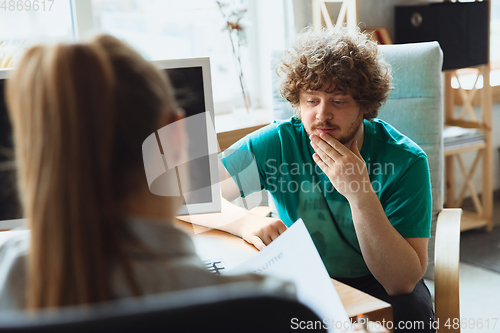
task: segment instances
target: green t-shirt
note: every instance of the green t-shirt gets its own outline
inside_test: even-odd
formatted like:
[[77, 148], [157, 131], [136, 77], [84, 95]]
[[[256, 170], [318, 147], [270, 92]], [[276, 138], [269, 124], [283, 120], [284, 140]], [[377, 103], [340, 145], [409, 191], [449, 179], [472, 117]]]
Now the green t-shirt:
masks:
[[[230, 174], [237, 183], [243, 196], [265, 188], [272, 194], [280, 219], [288, 226], [292, 225], [297, 219], [302, 218], [331, 277], [359, 277], [371, 274], [361, 254], [352, 219], [350, 206], [345, 197], [336, 191], [327, 177], [316, 164], [312, 157], [314, 151], [310, 144], [310, 139], [299, 119], [293, 117], [287, 121], [273, 123], [243, 138], [228, 149], [221, 160]], [[432, 202], [430, 176], [426, 155], [420, 147], [384, 121], [376, 119], [372, 121], [364, 120], [364, 139], [361, 154], [366, 163], [372, 185], [391, 224], [404, 238], [430, 237]], [[332, 220], [332, 214], [337, 222], [339, 228], [350, 245], [341, 238]], [[251, 164], [254, 156], [255, 163]], [[352, 190], [356, 190], [354, 183]]]

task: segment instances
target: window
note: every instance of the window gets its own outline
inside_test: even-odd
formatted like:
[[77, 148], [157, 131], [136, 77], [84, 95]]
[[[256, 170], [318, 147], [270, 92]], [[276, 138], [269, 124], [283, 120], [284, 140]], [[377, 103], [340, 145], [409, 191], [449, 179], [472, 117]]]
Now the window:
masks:
[[[0, 0], [0, 7], [4, 2], [7, 9], [0, 8], [0, 65], [7, 62], [10, 67], [15, 66], [15, 58], [29, 45], [43, 41], [52, 41], [84, 39], [91, 34], [102, 32], [111, 34], [128, 42], [148, 60], [173, 59], [195, 57], [210, 57], [215, 108], [216, 113], [225, 113], [245, 106], [239, 76], [239, 64], [229, 37], [228, 31], [224, 29], [227, 23], [216, 0], [27, 0]], [[220, 0], [232, 6], [224, 9], [226, 13], [240, 9], [246, 9], [240, 22], [244, 27], [244, 34], [237, 39], [233, 32], [235, 51], [239, 40], [241, 44], [240, 54], [245, 90], [254, 108], [261, 107], [270, 109], [272, 105], [271, 70], [271, 55], [277, 50], [283, 50], [287, 39], [294, 34], [292, 0]], [[22, 4], [24, 9], [9, 8], [11, 2]], [[36, 1], [38, 10], [33, 10]], [[41, 9], [45, 2], [45, 10]], [[30, 9], [25, 8], [29, 3]]]
[[[119, 0], [92, 0], [92, 5], [94, 29], [111, 34], [128, 42], [148, 59], [157, 60], [198, 57], [210, 57], [211, 65], [214, 101], [218, 112], [230, 111], [235, 106], [243, 106], [242, 92], [238, 74], [238, 65], [229, 36], [228, 32], [224, 30], [226, 22], [216, 1], [198, 0], [183, 1], [173, 0], [131, 0], [127, 1]], [[248, 88], [253, 85], [252, 66], [249, 56], [248, 38], [240, 38], [241, 61], [243, 68], [245, 88], [248, 94], [253, 92]], [[232, 10], [245, 9], [249, 8], [246, 0], [233, 1]], [[234, 51], [238, 52], [238, 39], [233, 33]], [[248, 25], [244, 27], [246, 36], [252, 33], [252, 27]], [[248, 22], [248, 10], [243, 16], [242, 21]], [[228, 12], [232, 8], [226, 8]]]

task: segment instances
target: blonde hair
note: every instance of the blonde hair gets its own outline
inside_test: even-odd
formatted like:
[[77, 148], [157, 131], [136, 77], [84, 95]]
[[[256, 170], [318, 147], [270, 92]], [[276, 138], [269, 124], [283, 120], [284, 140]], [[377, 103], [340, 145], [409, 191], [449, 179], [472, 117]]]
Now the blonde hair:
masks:
[[299, 95], [302, 90], [316, 90], [332, 88], [336, 91], [352, 95], [354, 99], [365, 111], [364, 118], [370, 120], [376, 117], [381, 106], [387, 99], [391, 84], [392, 78], [389, 64], [384, 60], [379, 52], [376, 44], [357, 28], [354, 32], [343, 26], [342, 28], [325, 29], [319, 32], [309, 28], [297, 36], [293, 46], [282, 54], [281, 61], [277, 68], [279, 90], [283, 98], [290, 102], [296, 111], [296, 115], [300, 118], [299, 101]]
[[118, 202], [136, 188], [146, 183], [142, 161], [142, 142], [157, 129], [162, 112], [172, 113], [176, 106], [172, 88], [167, 78], [126, 44], [108, 35], [102, 35], [87, 43], [31, 47], [25, 54], [7, 84], [7, 105], [13, 125], [21, 202], [31, 230], [31, 244], [28, 263], [27, 307], [31, 309], [98, 302], [111, 299], [109, 266], [113, 262], [119, 262], [135, 294], [139, 293], [127, 260], [121, 250], [119, 240], [126, 236], [126, 231], [117, 223], [120, 217]]

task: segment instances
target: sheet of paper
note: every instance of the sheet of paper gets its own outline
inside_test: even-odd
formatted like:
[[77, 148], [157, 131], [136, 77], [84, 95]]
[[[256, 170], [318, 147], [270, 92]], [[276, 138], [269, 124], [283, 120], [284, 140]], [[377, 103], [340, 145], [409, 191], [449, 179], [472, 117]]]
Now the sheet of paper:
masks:
[[248, 260], [259, 253], [253, 246], [243, 247], [236, 247], [230, 242], [225, 242], [216, 236], [211, 236], [204, 233], [192, 238], [195, 244], [196, 251], [203, 261], [208, 262], [213, 262], [221, 260], [224, 262], [224, 266], [226, 270], [229, 270], [240, 265], [242, 263]]
[[326, 320], [331, 328], [329, 332], [338, 332], [334, 329], [337, 323], [344, 324], [349, 322], [349, 318], [329, 276], [320, 256], [302, 220], [299, 219], [279, 237], [253, 257], [236, 267], [222, 274], [238, 274], [251, 272], [273, 276], [294, 282], [297, 288], [297, 298], [318, 314], [320, 318]]

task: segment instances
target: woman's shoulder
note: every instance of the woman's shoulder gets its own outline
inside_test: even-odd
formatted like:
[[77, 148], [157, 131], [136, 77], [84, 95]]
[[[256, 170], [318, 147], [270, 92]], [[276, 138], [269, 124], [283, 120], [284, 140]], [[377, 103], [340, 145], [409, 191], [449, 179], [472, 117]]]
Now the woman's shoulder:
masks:
[[0, 267], [3, 267], [11, 262], [12, 259], [24, 257], [27, 253], [29, 249], [30, 243], [30, 230], [18, 230], [14, 231], [0, 232]]

